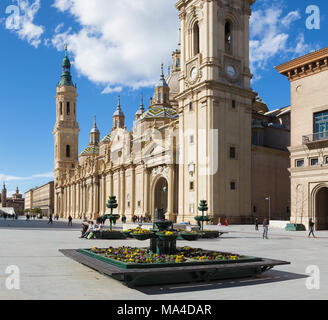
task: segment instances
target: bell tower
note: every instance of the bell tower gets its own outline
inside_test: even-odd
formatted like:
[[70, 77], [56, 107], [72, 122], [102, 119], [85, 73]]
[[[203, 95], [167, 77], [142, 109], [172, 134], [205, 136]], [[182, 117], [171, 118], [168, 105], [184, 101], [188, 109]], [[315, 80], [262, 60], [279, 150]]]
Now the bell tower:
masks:
[[65, 56], [62, 65], [62, 72], [61, 79], [56, 88], [56, 124], [53, 132], [55, 141], [55, 183], [59, 176], [60, 176], [68, 170], [74, 170], [74, 169], [78, 162], [78, 146], [79, 126], [76, 120], [76, 103], [77, 99], [76, 86], [73, 84], [70, 70], [71, 64], [67, 54], [67, 47], [65, 47]]
[[197, 212], [200, 200], [208, 200], [209, 214], [217, 222], [219, 217], [227, 217], [229, 221], [239, 223], [250, 218], [251, 212], [251, 125], [252, 103], [256, 96], [250, 87], [251, 74], [249, 67], [249, 20], [251, 13], [251, 6], [256, 0], [220, 0], [214, 1], [180, 0], [175, 4], [179, 12], [181, 35], [181, 73], [179, 79], [180, 92], [176, 98], [179, 104], [180, 151], [179, 182], [179, 204], [178, 221], [192, 221]]

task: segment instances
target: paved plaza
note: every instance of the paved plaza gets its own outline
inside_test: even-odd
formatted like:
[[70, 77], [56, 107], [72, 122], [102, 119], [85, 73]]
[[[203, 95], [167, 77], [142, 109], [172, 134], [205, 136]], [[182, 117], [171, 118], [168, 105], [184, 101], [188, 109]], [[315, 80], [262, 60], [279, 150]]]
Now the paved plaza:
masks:
[[[131, 246], [148, 246], [149, 241], [125, 240], [93, 240], [79, 239], [80, 233], [80, 221], [74, 223], [73, 227], [67, 227], [67, 221], [54, 221], [54, 225], [48, 225], [47, 220], [27, 221], [23, 220], [13, 221], [0, 219], [0, 299], [120, 299], [124, 300], [149, 299], [153, 300], [206, 299], [220, 300], [225, 299], [326, 299], [328, 295], [328, 231], [316, 232], [317, 239], [309, 239], [306, 232], [289, 232], [279, 229], [269, 229], [269, 240], [262, 240], [262, 227], [257, 233], [252, 226], [238, 226], [220, 227], [221, 230], [230, 232], [218, 239], [210, 240], [201, 240], [194, 242], [178, 241], [179, 246], [187, 246], [226, 251], [248, 255], [290, 261], [291, 265], [277, 267], [270, 271], [252, 279], [228, 280], [215, 282], [143, 287], [132, 289], [110, 278], [88, 268], [62, 255], [57, 249], [67, 249], [118, 246], [122, 245]], [[8, 276], [5, 272], [9, 265], [18, 265], [20, 272], [20, 290], [7, 290], [5, 283]], [[306, 282], [309, 276], [306, 272], [307, 267], [312, 265], [318, 266], [320, 271], [320, 289], [307, 289]], [[211, 226], [207, 229], [218, 229], [218, 226]]]

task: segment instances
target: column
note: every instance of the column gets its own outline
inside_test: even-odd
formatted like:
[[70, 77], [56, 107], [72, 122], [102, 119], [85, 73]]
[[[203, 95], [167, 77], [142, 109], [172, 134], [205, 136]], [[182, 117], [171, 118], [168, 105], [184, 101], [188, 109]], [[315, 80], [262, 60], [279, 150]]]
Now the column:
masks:
[[119, 196], [120, 202], [120, 213], [122, 217], [125, 213], [125, 179], [125, 173], [124, 169], [121, 169], [120, 174], [120, 198]]
[[145, 166], [144, 169], [144, 178], [143, 203], [143, 211], [145, 215], [153, 215], [152, 211], [151, 213], [150, 210], [150, 203], [149, 205], [150, 199], [150, 195], [149, 193], [151, 189], [150, 186], [150, 174], [147, 168]]
[[170, 220], [175, 222], [176, 216], [175, 218], [174, 209], [174, 166], [172, 165], [168, 165], [169, 170], [168, 177], [168, 212], [169, 220]]

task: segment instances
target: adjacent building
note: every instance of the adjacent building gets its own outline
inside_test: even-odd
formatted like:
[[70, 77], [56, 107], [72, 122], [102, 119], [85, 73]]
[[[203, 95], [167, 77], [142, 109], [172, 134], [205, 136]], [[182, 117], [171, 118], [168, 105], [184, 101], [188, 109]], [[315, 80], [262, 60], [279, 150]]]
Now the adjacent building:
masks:
[[10, 197], [7, 196], [7, 190], [5, 184], [3, 184], [3, 186], [0, 197], [0, 209], [3, 208], [13, 208], [16, 214], [20, 215], [24, 214], [24, 199], [20, 193], [18, 187], [16, 188], [16, 192]]
[[327, 88], [328, 78], [328, 48], [324, 48], [288, 62], [281, 65], [276, 68], [280, 73], [289, 79], [291, 87], [291, 141], [289, 149], [290, 153], [291, 201], [291, 223], [308, 225], [309, 219], [313, 219], [317, 230], [328, 229], [328, 92]]
[[47, 216], [54, 213], [54, 182], [52, 181], [47, 183], [40, 187], [37, 187], [28, 191], [24, 194], [25, 198], [25, 209], [28, 210], [36, 208], [40, 208], [42, 211], [42, 215]]
[[164, 76], [163, 67], [149, 106], [144, 106], [143, 98], [134, 115], [135, 121], [131, 131], [126, 129], [124, 109], [120, 99], [112, 118], [112, 124], [101, 140], [95, 119], [90, 134], [89, 145], [79, 154], [78, 148], [79, 128], [77, 120], [77, 90], [70, 73], [71, 64], [66, 51], [62, 66], [62, 75], [56, 90], [56, 123], [53, 131], [55, 143], [54, 193], [54, 212], [62, 217], [85, 217], [94, 218], [107, 212], [106, 203], [109, 195], [115, 195], [119, 203], [116, 212], [130, 220], [133, 215], [154, 216], [155, 209], [163, 209], [167, 218], [178, 222], [187, 221], [194, 222], [194, 218], [198, 213], [198, 203], [204, 199], [208, 201], [209, 215], [215, 223], [227, 217], [231, 223], [253, 223], [255, 217], [268, 216], [269, 210], [267, 198], [270, 198], [271, 218], [289, 219], [290, 213], [289, 163], [290, 127], [290, 106], [269, 112], [267, 107], [250, 86], [252, 75], [249, 68], [249, 21], [253, 0], [218, 1], [180, 0], [175, 4], [179, 12], [181, 36], [181, 47], [172, 53], [172, 72]]

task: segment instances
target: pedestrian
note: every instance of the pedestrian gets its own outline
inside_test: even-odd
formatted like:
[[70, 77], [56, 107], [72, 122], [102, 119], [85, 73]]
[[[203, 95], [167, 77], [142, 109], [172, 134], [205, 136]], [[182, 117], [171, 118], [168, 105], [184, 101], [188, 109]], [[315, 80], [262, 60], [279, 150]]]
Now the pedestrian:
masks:
[[49, 219], [47, 224], [53, 224], [53, 221], [52, 216], [50, 213]]
[[265, 218], [263, 221], [263, 239], [268, 239], [268, 220]]
[[68, 226], [71, 226], [72, 228], [72, 218], [70, 215], [68, 218]]
[[259, 230], [258, 225], [259, 227], [259, 222], [257, 217], [255, 220], [255, 230], [258, 231]]
[[218, 226], [221, 226], [222, 225], [221, 221], [221, 217], [219, 217], [218, 224]]
[[225, 218], [225, 225], [226, 227], [229, 226], [227, 218]]
[[312, 236], [310, 235], [312, 234], [314, 238], [316, 238], [314, 234], [314, 223], [312, 219], [313, 218], [310, 218], [309, 223], [309, 227], [310, 231], [308, 237]]
[[80, 238], [86, 237], [85, 236], [87, 231], [89, 227], [89, 224], [86, 222], [82, 222], [81, 236]]

